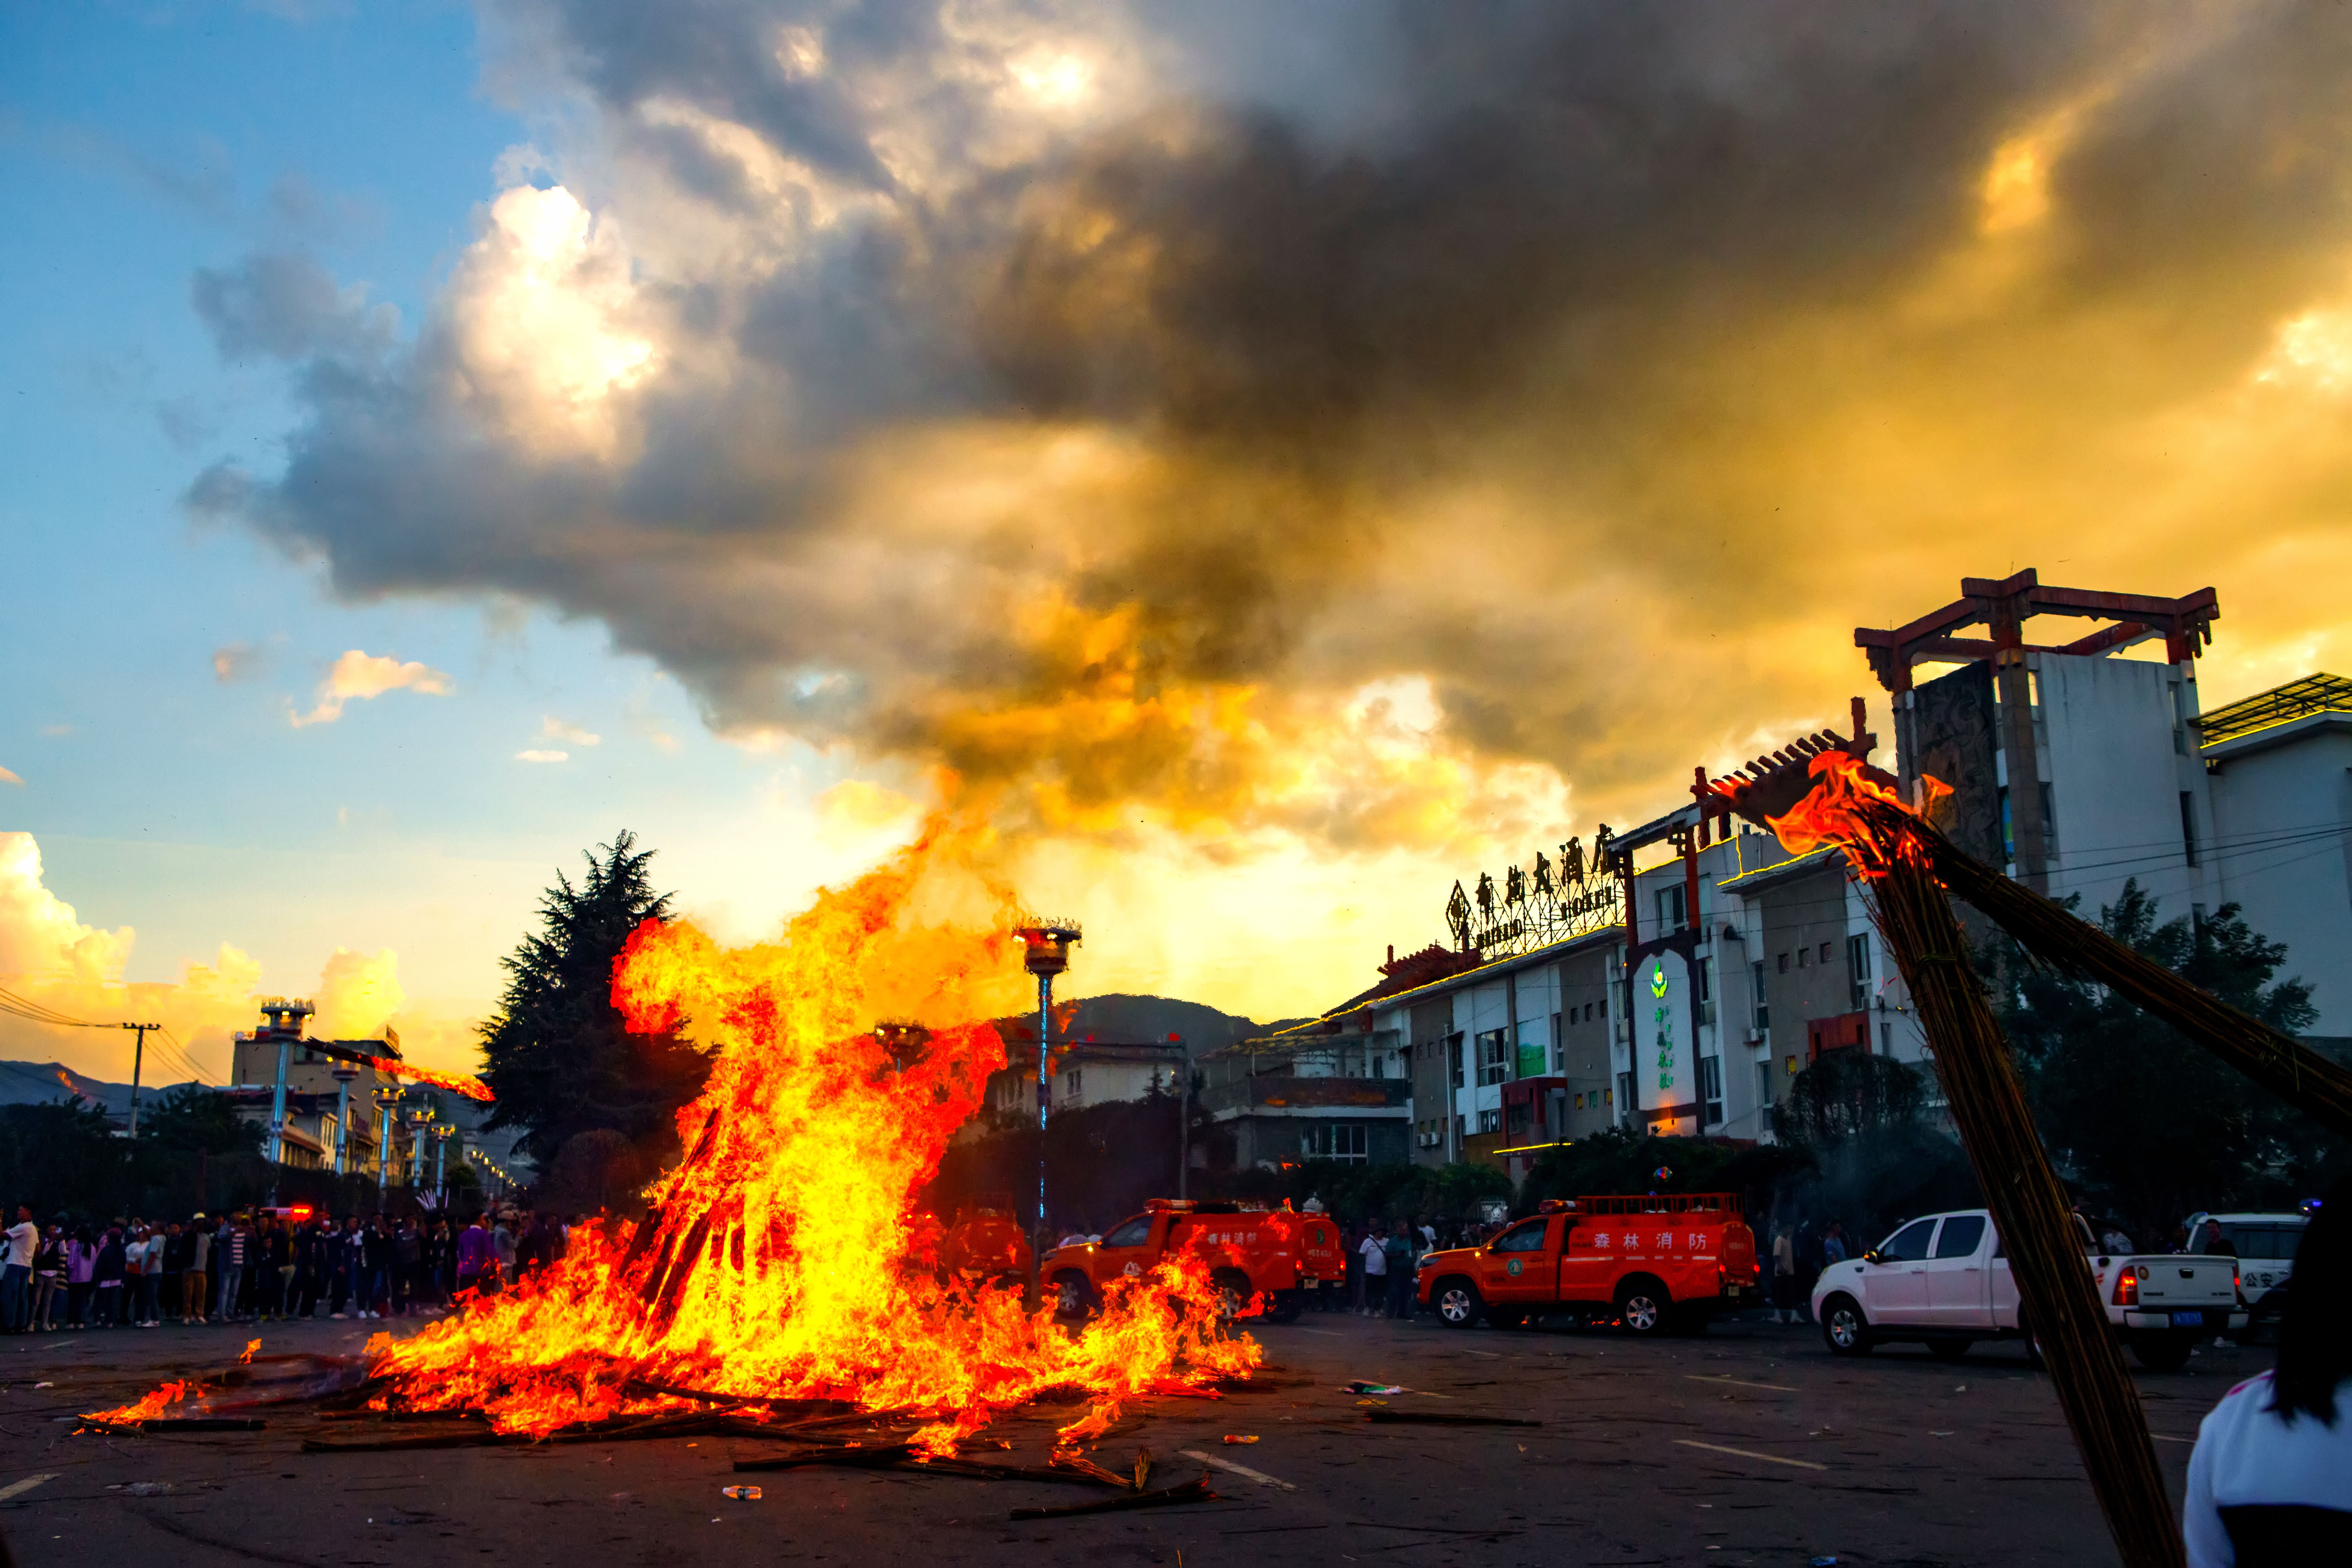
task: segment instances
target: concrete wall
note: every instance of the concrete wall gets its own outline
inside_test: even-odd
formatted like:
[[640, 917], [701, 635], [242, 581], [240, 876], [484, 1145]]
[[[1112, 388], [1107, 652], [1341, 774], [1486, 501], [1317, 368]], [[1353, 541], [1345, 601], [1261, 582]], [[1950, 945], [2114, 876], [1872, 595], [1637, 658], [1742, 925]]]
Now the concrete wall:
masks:
[[2212, 837], [2202, 770], [2178, 720], [2175, 691], [2181, 677], [2168, 665], [2127, 659], [2037, 655], [2029, 659], [2042, 695], [2034, 725], [2043, 776], [2050, 785], [2056, 828], [2049, 889], [2054, 898], [2081, 894], [2083, 913], [2095, 918], [2100, 906], [2113, 903], [2129, 878], [2160, 900], [2167, 917], [2187, 915], [2189, 904], [2206, 898], [2207, 873], [2189, 865], [2182, 826], [2180, 795], [2190, 794], [2201, 844]]
[[2288, 948], [2282, 976], [2298, 976], [2310, 983], [2320, 1016], [2309, 1032], [2323, 1038], [2352, 1036], [2352, 720], [2326, 714], [2210, 748], [2210, 799], [2216, 831], [2207, 860], [2213, 873], [2211, 903], [2238, 902], [2252, 927]]
[[1597, 948], [1559, 963], [1553, 969], [1555, 989], [1562, 1005], [1556, 1072], [1566, 1079], [1570, 1094], [1567, 1134], [1572, 1139], [1581, 1139], [1614, 1124], [1617, 1117], [1610, 1042], [1616, 1006], [1609, 982], [1611, 949]]

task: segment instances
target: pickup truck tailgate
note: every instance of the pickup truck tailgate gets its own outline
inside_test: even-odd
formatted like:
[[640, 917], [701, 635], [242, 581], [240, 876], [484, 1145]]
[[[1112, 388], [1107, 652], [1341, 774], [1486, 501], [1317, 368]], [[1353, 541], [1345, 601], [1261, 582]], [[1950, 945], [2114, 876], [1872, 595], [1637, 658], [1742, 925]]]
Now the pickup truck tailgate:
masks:
[[2138, 1288], [2139, 1304], [2145, 1310], [2155, 1310], [2189, 1308], [2235, 1307], [2237, 1297], [2235, 1261], [2225, 1257], [2163, 1256], [2132, 1258], [2129, 1264], [2147, 1270]]

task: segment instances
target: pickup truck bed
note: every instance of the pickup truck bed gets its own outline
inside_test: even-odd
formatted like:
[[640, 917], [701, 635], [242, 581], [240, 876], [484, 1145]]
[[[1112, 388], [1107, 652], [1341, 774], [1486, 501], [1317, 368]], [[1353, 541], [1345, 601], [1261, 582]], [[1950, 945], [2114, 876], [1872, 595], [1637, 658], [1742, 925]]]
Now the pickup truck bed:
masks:
[[[1978, 1339], [2031, 1338], [2011, 1272], [1987, 1210], [1932, 1215], [1908, 1223], [1864, 1258], [1834, 1264], [1824, 1270], [1813, 1290], [1813, 1311], [1834, 1354], [1865, 1354], [1878, 1343], [1906, 1341], [1927, 1343], [1939, 1354], [1958, 1355]], [[2119, 1256], [2091, 1251], [2085, 1231], [2086, 1258], [2115, 1331], [2150, 1370], [2170, 1371], [2183, 1364], [2198, 1338], [2243, 1328], [2234, 1258], [2177, 1255]]]

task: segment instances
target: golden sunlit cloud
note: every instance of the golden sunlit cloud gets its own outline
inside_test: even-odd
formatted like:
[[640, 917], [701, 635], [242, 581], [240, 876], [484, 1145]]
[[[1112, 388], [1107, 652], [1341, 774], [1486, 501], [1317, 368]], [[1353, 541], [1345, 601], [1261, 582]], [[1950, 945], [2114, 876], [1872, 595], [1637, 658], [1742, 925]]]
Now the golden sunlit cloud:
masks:
[[[715, 732], [751, 752], [812, 745], [885, 781], [950, 771], [994, 808], [1005, 855], [1087, 888], [1166, 887], [1121, 973], [1265, 866], [1326, 865], [1402, 887], [1672, 807], [1699, 764], [1717, 768], [1875, 692], [1851, 635], [1948, 602], [1959, 578], [2038, 567], [2047, 582], [2169, 595], [2214, 584], [2226, 611], [2201, 686], [2214, 704], [2341, 650], [2333, 584], [2352, 557], [2352, 449], [2342, 420], [2352, 372], [2342, 30], [2292, 6], [2176, 13], [1923, 4], [1884, 30], [1800, 8], [1754, 26], [1748, 7], [1514, 8], [1435, 29], [1397, 15], [1274, 7], [1235, 34], [1138, 12], [919, 5], [876, 35], [725, 0], [677, 22], [698, 50], [646, 58], [550, 9], [519, 45], [586, 128], [544, 191], [516, 184], [493, 202], [414, 345], [368, 391], [314, 400], [282, 475], [208, 472], [189, 499], [331, 570], [339, 593], [503, 595], [592, 619], [680, 682]], [[1436, 934], [1435, 900], [1319, 882], [1333, 930], [1362, 953]], [[821, 800], [821, 833], [894, 832], [879, 795]], [[677, 61], [759, 61], [792, 89], [769, 98]], [[1339, 959], [1297, 957], [1293, 1008], [1339, 985]]]
[[[134, 982], [124, 979], [137, 937], [131, 926], [110, 930], [87, 924], [46, 886], [39, 847], [30, 833], [0, 831], [0, 985], [44, 1007], [99, 1027], [64, 1027], [0, 1014], [0, 1058], [37, 1062], [53, 1059], [93, 1078], [126, 1083], [131, 1078], [134, 1041], [118, 1024], [128, 1021], [160, 1024], [168, 1035], [147, 1042], [146, 1083], [184, 1082], [191, 1062], [215, 1082], [226, 1082], [231, 1065], [231, 1034], [254, 1027], [264, 979], [261, 966], [240, 949], [224, 942], [211, 963], [187, 962], [176, 982]], [[471, 1023], [404, 1009], [395, 952], [388, 947], [366, 953], [337, 946], [325, 963], [310, 994], [320, 1010], [311, 1032], [323, 1037], [377, 1038], [387, 1025], [400, 1029], [408, 1058], [451, 1070], [470, 1070], [476, 1060]]]
[[354, 648], [339, 657], [318, 689], [316, 706], [309, 712], [289, 715], [295, 728], [337, 721], [348, 702], [371, 700], [392, 691], [408, 690], [425, 695], [450, 695], [455, 688], [448, 676], [416, 661], [403, 662], [390, 656], [373, 656]]

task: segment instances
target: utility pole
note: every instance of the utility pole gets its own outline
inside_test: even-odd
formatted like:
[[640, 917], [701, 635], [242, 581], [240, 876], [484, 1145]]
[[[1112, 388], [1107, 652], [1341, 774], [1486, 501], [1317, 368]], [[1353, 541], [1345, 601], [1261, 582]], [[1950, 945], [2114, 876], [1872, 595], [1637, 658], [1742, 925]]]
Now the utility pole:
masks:
[[122, 1029], [135, 1031], [134, 1061], [129, 1119], [129, 1136], [135, 1141], [138, 1130], [141, 1076], [143, 1060], [143, 1042], [145, 1033], [153, 1030], [161, 1032], [162, 1025], [150, 1023], [124, 1023], [120, 1026]]
[[[1180, 1113], [1180, 1138], [1176, 1195], [1180, 1200], [1186, 1197], [1189, 1171], [1189, 1131], [1192, 1074], [1188, 1050], [1183, 1055], [1178, 1069], [1181, 1076], [1181, 1087], [1179, 1099]], [[1171, 1034], [1169, 1042], [1181, 1048], [1184, 1043], [1181, 1035]]]
[[1040, 1302], [1040, 1272], [1047, 1241], [1046, 1184], [1046, 1135], [1051, 1097], [1051, 1017], [1053, 977], [1067, 970], [1070, 946], [1082, 940], [1082, 930], [1075, 921], [1039, 921], [1015, 931], [1025, 945], [1024, 968], [1036, 978], [1038, 990], [1037, 1141], [1037, 1205], [1027, 1302], [1033, 1311]]

